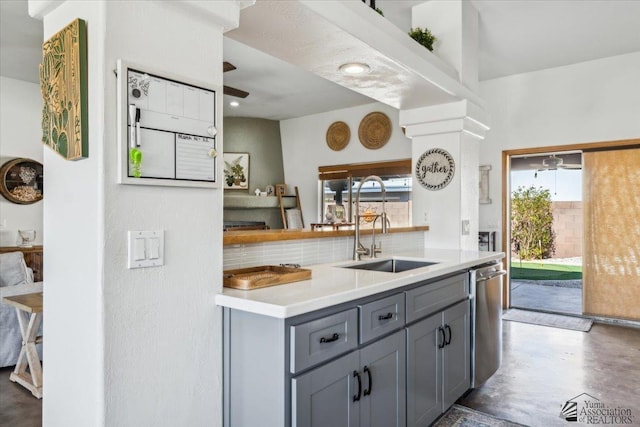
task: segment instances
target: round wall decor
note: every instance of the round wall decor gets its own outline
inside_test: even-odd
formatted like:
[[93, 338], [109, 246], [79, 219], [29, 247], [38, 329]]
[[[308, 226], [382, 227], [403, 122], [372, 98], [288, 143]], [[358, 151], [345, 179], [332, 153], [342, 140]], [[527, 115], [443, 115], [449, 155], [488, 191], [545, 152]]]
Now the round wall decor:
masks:
[[446, 187], [452, 179], [455, 173], [455, 163], [453, 158], [450, 153], [442, 149], [436, 148], [425, 151], [420, 157], [416, 163], [415, 176], [423, 187], [429, 190], [436, 191]]
[[0, 192], [8, 201], [18, 204], [31, 204], [42, 200], [43, 196], [43, 167], [41, 163], [35, 160], [24, 158], [17, 158], [4, 163], [0, 168]]
[[348, 144], [350, 140], [350, 131], [349, 127], [346, 123], [341, 121], [338, 121], [331, 124], [328, 129], [326, 135], [326, 140], [327, 144], [331, 149], [335, 151], [339, 151], [345, 148]]
[[358, 133], [359, 139], [363, 146], [370, 149], [378, 149], [384, 146], [389, 141], [391, 134], [391, 122], [388, 116], [381, 112], [372, 112], [365, 116], [362, 120], [359, 126]]

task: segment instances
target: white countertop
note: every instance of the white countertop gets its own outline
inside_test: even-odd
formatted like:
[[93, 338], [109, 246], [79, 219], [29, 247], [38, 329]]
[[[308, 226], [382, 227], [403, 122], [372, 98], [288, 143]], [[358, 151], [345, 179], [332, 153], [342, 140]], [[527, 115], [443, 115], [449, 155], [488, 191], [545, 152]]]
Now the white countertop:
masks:
[[399, 273], [392, 273], [352, 269], [338, 267], [355, 264], [352, 260], [303, 267], [312, 270], [312, 279], [293, 283], [246, 291], [228, 288], [224, 288], [222, 293], [216, 295], [215, 303], [221, 306], [278, 318], [288, 318], [405, 286], [416, 282], [439, 277], [504, 257], [504, 252], [487, 252], [431, 249], [421, 249], [413, 251], [381, 255], [378, 260], [396, 257], [404, 259], [434, 261], [436, 264]]

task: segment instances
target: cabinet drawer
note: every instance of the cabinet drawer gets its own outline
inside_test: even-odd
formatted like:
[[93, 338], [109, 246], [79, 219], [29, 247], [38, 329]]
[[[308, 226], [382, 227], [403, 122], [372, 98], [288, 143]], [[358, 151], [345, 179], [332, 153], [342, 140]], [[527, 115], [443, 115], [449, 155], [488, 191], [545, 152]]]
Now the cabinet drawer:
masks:
[[366, 343], [389, 332], [402, 328], [404, 326], [405, 312], [405, 300], [403, 292], [376, 301], [359, 306], [360, 312], [360, 320], [359, 324], [360, 330], [360, 343]]
[[349, 310], [298, 325], [291, 326], [290, 333], [290, 372], [296, 373], [335, 356], [342, 354], [357, 347], [357, 308]]
[[463, 273], [452, 277], [431, 283], [406, 291], [406, 322], [410, 323], [414, 321], [425, 317], [443, 308], [468, 297], [469, 293], [468, 278], [468, 273]]

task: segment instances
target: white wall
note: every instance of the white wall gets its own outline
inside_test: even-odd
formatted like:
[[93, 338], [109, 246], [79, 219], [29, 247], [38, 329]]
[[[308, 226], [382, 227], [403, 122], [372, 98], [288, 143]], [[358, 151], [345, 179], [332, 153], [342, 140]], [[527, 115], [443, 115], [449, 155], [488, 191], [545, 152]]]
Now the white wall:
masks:
[[[398, 110], [381, 103], [375, 103], [287, 120], [280, 121], [285, 179], [288, 186], [299, 186], [303, 215], [307, 229], [309, 223], [320, 222], [319, 203], [320, 199], [318, 183], [318, 166], [381, 161], [411, 158], [411, 140], [404, 136], [398, 124]], [[358, 128], [361, 120], [368, 114], [375, 111], [383, 112], [390, 118], [392, 125], [392, 134], [388, 144], [377, 150], [371, 150], [364, 147], [358, 139]], [[351, 140], [342, 151], [334, 151], [327, 146], [326, 133], [329, 126], [336, 121], [342, 121], [348, 124], [351, 134]]]
[[[0, 76], [0, 165], [16, 157], [28, 158], [43, 162], [43, 146], [41, 142], [41, 118], [42, 104], [39, 85], [32, 83]], [[17, 238], [17, 229], [36, 229], [36, 244], [41, 244], [43, 240], [42, 226], [43, 218], [43, 201], [27, 205], [13, 204], [0, 195], [0, 246], [15, 246]]]
[[[53, 197], [45, 198], [45, 277], [45, 314], [44, 425], [51, 426], [213, 426], [222, 425], [221, 312], [214, 304], [214, 296], [222, 287], [222, 190], [116, 185], [116, 78], [113, 71], [119, 58], [217, 88], [221, 99], [222, 29], [201, 13], [187, 14], [180, 4], [165, 2], [82, 2], [68, 1], [44, 17], [44, 33], [46, 39], [77, 16], [87, 20], [89, 69], [89, 158], [71, 163], [48, 151], [45, 155], [45, 170], [50, 180], [47, 189]], [[165, 265], [158, 268], [127, 270], [127, 253], [126, 230], [157, 230], [165, 230]], [[195, 10], [199, 7], [230, 10], [231, 1], [212, 5], [188, 5]]]
[[[490, 196], [492, 204], [480, 205], [480, 230], [501, 230], [501, 177], [502, 173], [501, 154], [503, 150], [627, 139], [640, 138], [640, 52], [629, 54], [561, 67], [485, 81], [480, 83], [480, 95], [485, 101], [492, 120], [492, 126], [485, 140], [480, 143], [480, 164], [490, 164]], [[501, 236], [497, 236], [497, 246], [501, 246]]]

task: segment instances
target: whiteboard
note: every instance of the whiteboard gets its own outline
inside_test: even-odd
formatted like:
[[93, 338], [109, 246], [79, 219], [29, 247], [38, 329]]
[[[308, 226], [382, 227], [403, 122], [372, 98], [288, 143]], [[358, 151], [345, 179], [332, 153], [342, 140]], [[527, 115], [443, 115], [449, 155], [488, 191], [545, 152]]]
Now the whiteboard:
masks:
[[[120, 60], [117, 64], [118, 96], [118, 182], [124, 184], [195, 187], [218, 188], [217, 133], [218, 111], [216, 94], [221, 93], [210, 86], [186, 81]], [[130, 152], [135, 149], [142, 153], [138, 177], [133, 173], [136, 168], [130, 157]]]

